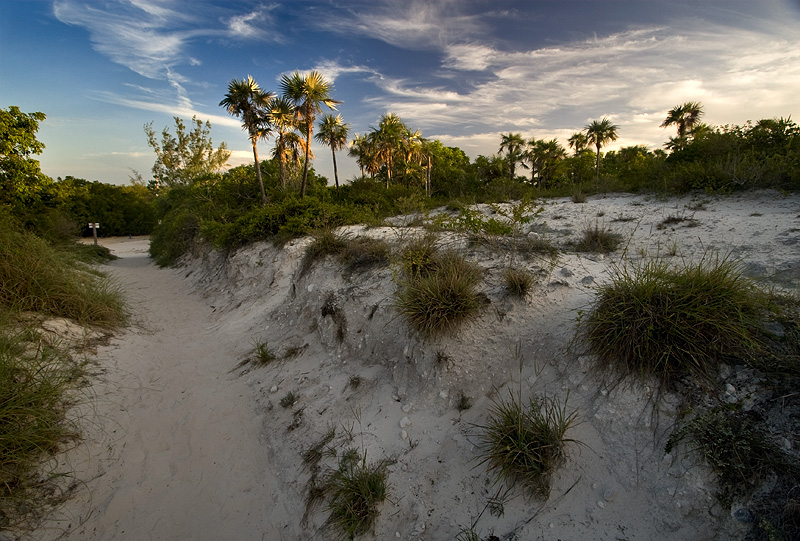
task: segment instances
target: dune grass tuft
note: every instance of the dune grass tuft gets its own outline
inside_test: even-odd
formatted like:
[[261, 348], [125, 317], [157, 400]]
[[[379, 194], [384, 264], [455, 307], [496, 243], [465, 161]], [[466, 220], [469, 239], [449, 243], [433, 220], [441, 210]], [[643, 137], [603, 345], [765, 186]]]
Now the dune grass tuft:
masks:
[[607, 253], [615, 251], [622, 241], [622, 236], [597, 223], [592, 226], [589, 226], [584, 229], [582, 236], [575, 246], [576, 251], [582, 252]]
[[379, 505], [387, 498], [389, 487], [387, 481], [387, 473], [384, 462], [373, 464], [367, 464], [365, 455], [360, 461], [355, 453], [345, 453], [340, 461], [339, 468], [331, 472], [321, 484], [328, 499], [327, 507], [330, 514], [326, 523], [337, 535], [341, 539], [354, 539], [355, 536], [365, 534], [371, 530], [379, 514]]
[[530, 272], [524, 269], [515, 267], [511, 267], [504, 270], [503, 276], [507, 291], [514, 296], [522, 298], [529, 292], [534, 282], [534, 277]]
[[590, 349], [598, 358], [601, 365], [622, 377], [630, 375], [643, 377], [656, 376], [664, 383], [671, 383], [682, 376], [691, 376], [702, 382], [711, 383], [720, 361], [734, 357], [747, 358], [760, 349], [760, 319], [768, 303], [768, 296], [743, 275], [735, 263], [727, 259], [706, 257], [698, 263], [675, 268], [663, 261], [653, 260], [634, 267], [617, 267], [609, 285], [601, 287], [591, 312], [579, 322]]
[[464, 322], [476, 316], [482, 304], [476, 288], [481, 278], [480, 269], [469, 263], [457, 254], [450, 252], [434, 255], [430, 262], [424, 262], [410, 267], [405, 277], [401, 279], [395, 298], [397, 308], [411, 326], [422, 334], [429, 336], [451, 332]]
[[485, 464], [490, 472], [494, 472], [496, 482], [505, 481], [509, 487], [519, 483], [527, 496], [544, 499], [549, 496], [551, 475], [565, 460], [565, 446], [572, 441], [565, 437], [566, 431], [575, 423], [577, 412], [568, 412], [566, 399], [563, 404], [557, 398], [531, 397], [527, 405], [523, 403], [521, 396], [509, 392], [509, 398], [494, 400], [490, 408], [488, 423], [480, 427], [481, 453], [481, 464]]

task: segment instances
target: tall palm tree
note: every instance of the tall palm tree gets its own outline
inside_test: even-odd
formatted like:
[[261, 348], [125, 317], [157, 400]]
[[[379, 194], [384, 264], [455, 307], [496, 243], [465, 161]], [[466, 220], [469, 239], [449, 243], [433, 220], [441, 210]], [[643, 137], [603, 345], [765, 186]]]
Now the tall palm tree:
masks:
[[296, 70], [291, 76], [283, 75], [280, 84], [283, 95], [292, 101], [296, 109], [299, 121], [304, 124], [306, 140], [306, 151], [300, 197], [304, 197], [307, 185], [310, 143], [316, 114], [322, 111], [321, 107], [322, 103], [334, 111], [340, 102], [330, 97], [333, 89], [333, 84], [325, 79], [319, 72], [313, 71], [303, 76]]
[[501, 134], [501, 143], [498, 151], [502, 154], [505, 149], [508, 165], [509, 174], [512, 179], [516, 176], [515, 175], [516, 164], [523, 159], [523, 151], [526, 143], [520, 134], [510, 133], [506, 134]]
[[335, 151], [344, 149], [347, 144], [347, 138], [349, 134], [350, 125], [343, 122], [341, 115], [337, 114], [335, 117], [331, 114], [325, 114], [319, 125], [319, 132], [314, 136], [319, 142], [331, 148], [332, 153], [334, 173], [337, 196], [339, 191], [338, 171]]
[[587, 135], [583, 132], [575, 132], [568, 140], [569, 147], [573, 149], [574, 153], [576, 156], [586, 149], [589, 143]]
[[408, 129], [399, 117], [393, 113], [387, 113], [381, 116], [378, 128], [373, 130], [368, 136], [370, 146], [375, 156], [375, 160], [379, 166], [385, 167], [387, 175], [386, 180], [386, 188], [388, 189], [392, 180], [392, 175], [395, 163], [395, 155], [408, 131]]
[[256, 173], [261, 194], [262, 204], [267, 202], [257, 149], [257, 143], [258, 139], [264, 139], [270, 135], [271, 129], [267, 109], [270, 101], [275, 95], [271, 92], [262, 90], [254, 79], [250, 75], [245, 79], [240, 80], [234, 79], [228, 83], [228, 91], [219, 105], [225, 108], [229, 114], [241, 118], [243, 128], [248, 132], [253, 150]]
[[612, 124], [610, 120], [604, 117], [600, 122], [596, 120], [586, 126], [584, 130], [588, 139], [588, 143], [596, 145], [596, 179], [599, 179], [599, 175], [600, 153], [601, 147], [610, 142], [616, 141], [618, 137], [617, 131], [619, 126]]
[[674, 125], [677, 127], [678, 138], [683, 139], [693, 133], [695, 127], [704, 113], [702, 104], [699, 102], [685, 102], [685, 103], [674, 107], [669, 111], [665, 120], [659, 127], [665, 128]]
[[288, 153], [287, 149], [290, 144], [296, 147], [296, 139], [298, 136], [295, 130], [297, 129], [296, 116], [294, 106], [290, 100], [282, 96], [271, 99], [269, 106], [269, 113], [272, 125], [277, 129], [278, 134], [276, 138], [275, 156], [278, 158], [280, 171], [280, 182], [282, 189], [286, 190], [287, 180], [286, 162]]
[[359, 165], [362, 177], [364, 177], [366, 171], [369, 167], [370, 157], [371, 153], [369, 149], [369, 142], [367, 136], [356, 133], [350, 143], [348, 151], [348, 155], [355, 158], [358, 165]]
[[534, 185], [537, 175], [542, 188], [547, 188], [550, 181], [555, 174], [558, 163], [566, 157], [566, 151], [556, 138], [549, 140], [538, 140], [534, 138], [529, 141], [525, 156], [530, 163], [531, 175], [531, 183]]

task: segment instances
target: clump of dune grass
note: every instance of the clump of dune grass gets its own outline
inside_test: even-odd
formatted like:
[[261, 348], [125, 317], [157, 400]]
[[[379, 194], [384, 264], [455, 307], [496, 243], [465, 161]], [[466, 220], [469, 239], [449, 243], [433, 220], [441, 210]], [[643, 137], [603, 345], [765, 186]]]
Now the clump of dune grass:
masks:
[[386, 242], [381, 240], [361, 237], [347, 241], [345, 246], [338, 255], [340, 259], [348, 271], [353, 272], [365, 271], [373, 267], [384, 266], [388, 265], [390, 251]]
[[397, 257], [402, 274], [405, 279], [414, 279], [428, 274], [436, 265], [436, 259], [438, 252], [433, 236], [426, 236], [412, 240], [401, 249]]
[[487, 469], [495, 474], [495, 482], [503, 481], [509, 486], [520, 485], [527, 496], [544, 499], [549, 496], [551, 476], [565, 460], [566, 445], [572, 441], [565, 437], [566, 431], [575, 423], [577, 412], [568, 412], [566, 399], [563, 403], [556, 398], [531, 397], [526, 405], [520, 395], [509, 392], [509, 398], [494, 400], [490, 408], [488, 422], [480, 427], [481, 456], [480, 463], [486, 465]]
[[760, 334], [760, 320], [768, 302], [767, 295], [742, 274], [738, 265], [729, 259], [707, 256], [695, 264], [687, 263], [677, 268], [662, 260], [651, 260], [632, 267], [616, 267], [610, 283], [600, 288], [590, 312], [581, 318], [580, 327], [591, 352], [595, 354], [601, 366], [623, 378], [629, 375], [644, 378], [655, 376], [663, 383], [669, 384], [686, 375], [710, 385], [721, 361], [735, 357], [748, 358], [761, 349]]
[[0, 227], [0, 250], [4, 256], [0, 260], [0, 306], [20, 312], [38, 312], [43, 314], [69, 318], [81, 324], [113, 327], [124, 323], [126, 318], [123, 296], [118, 286], [102, 273], [79, 261], [69, 253], [55, 248], [33, 234], [16, 231], [8, 227]]
[[395, 295], [395, 305], [411, 326], [422, 334], [429, 336], [451, 332], [460, 325], [477, 315], [482, 304], [477, 288], [481, 275], [480, 269], [469, 263], [456, 253], [448, 252], [439, 254], [429, 262], [423, 262], [410, 268], [407, 275], [401, 279]]
[[312, 234], [312, 241], [306, 249], [303, 259], [300, 266], [300, 275], [305, 274], [315, 262], [324, 257], [330, 255], [340, 255], [347, 245], [347, 238], [331, 229], [323, 229], [317, 231]]
[[277, 360], [277, 356], [271, 349], [267, 343], [258, 340], [254, 340], [253, 343], [252, 358], [260, 364], [265, 365]]
[[321, 488], [328, 500], [327, 507], [329, 514], [326, 524], [339, 539], [353, 539], [358, 535], [365, 534], [372, 530], [379, 513], [379, 506], [387, 497], [389, 488], [387, 480], [388, 475], [385, 462], [368, 464], [365, 455], [359, 460], [356, 453], [343, 453], [338, 469], [333, 471], [322, 481]]
[[45, 473], [39, 471], [41, 464], [50, 456], [77, 437], [77, 431], [64, 420], [68, 391], [76, 386], [81, 372], [69, 357], [66, 348], [45, 340], [36, 329], [20, 326], [14, 314], [6, 312], [0, 315], [0, 416], [0, 529], [19, 526], [39, 514], [45, 505], [53, 503], [54, 485]]
[[503, 277], [507, 291], [512, 295], [518, 297], [524, 297], [530, 290], [534, 282], [534, 277], [530, 272], [524, 269], [515, 267], [509, 267], [504, 270]]
[[622, 241], [622, 236], [597, 223], [592, 226], [589, 226], [584, 229], [582, 236], [575, 246], [575, 250], [581, 252], [607, 253], [615, 251]]

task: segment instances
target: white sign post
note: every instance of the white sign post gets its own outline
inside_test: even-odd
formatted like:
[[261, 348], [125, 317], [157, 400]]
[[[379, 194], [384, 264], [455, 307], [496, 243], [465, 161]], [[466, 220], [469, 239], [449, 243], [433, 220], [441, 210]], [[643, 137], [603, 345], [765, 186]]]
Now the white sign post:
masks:
[[97, 245], [97, 229], [99, 229], [100, 225], [99, 223], [90, 223], [88, 224], [89, 228], [93, 230], [94, 245]]

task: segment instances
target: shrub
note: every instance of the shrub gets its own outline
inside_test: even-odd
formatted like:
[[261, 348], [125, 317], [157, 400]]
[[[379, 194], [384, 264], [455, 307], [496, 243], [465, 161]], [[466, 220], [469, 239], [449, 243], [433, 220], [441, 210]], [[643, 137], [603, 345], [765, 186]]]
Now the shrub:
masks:
[[431, 264], [431, 270], [418, 276], [403, 279], [396, 293], [396, 306], [412, 327], [424, 335], [434, 335], [451, 331], [464, 322], [477, 315], [482, 302], [476, 290], [480, 277], [480, 270], [454, 253], [446, 253], [436, 257]]
[[620, 377], [631, 375], [645, 377], [654, 375], [666, 384], [688, 375], [706, 383], [711, 383], [719, 361], [736, 356], [748, 356], [759, 348], [759, 318], [767, 304], [766, 295], [755, 287], [752, 281], [743, 276], [738, 266], [730, 260], [706, 257], [697, 264], [686, 264], [681, 268], [671, 268], [667, 262], [653, 260], [632, 268], [616, 268], [611, 283], [600, 288], [590, 314], [579, 323], [591, 351], [596, 355], [601, 366], [610, 369]]
[[576, 420], [577, 412], [568, 413], [566, 399], [563, 404], [557, 399], [545, 397], [539, 398], [531, 397], [526, 407], [521, 398], [510, 391], [509, 398], [494, 401], [490, 409], [488, 423], [481, 427], [481, 464], [486, 464], [489, 471], [495, 473], [495, 482], [503, 481], [512, 486], [519, 482], [527, 496], [545, 499], [549, 496], [551, 474], [565, 461], [565, 445], [573, 440], [565, 439], [565, 433]]
[[583, 236], [575, 246], [576, 250], [582, 252], [607, 253], [614, 251], [618, 247], [622, 240], [621, 235], [613, 232], [595, 223], [595, 225], [587, 227], [583, 232]]

